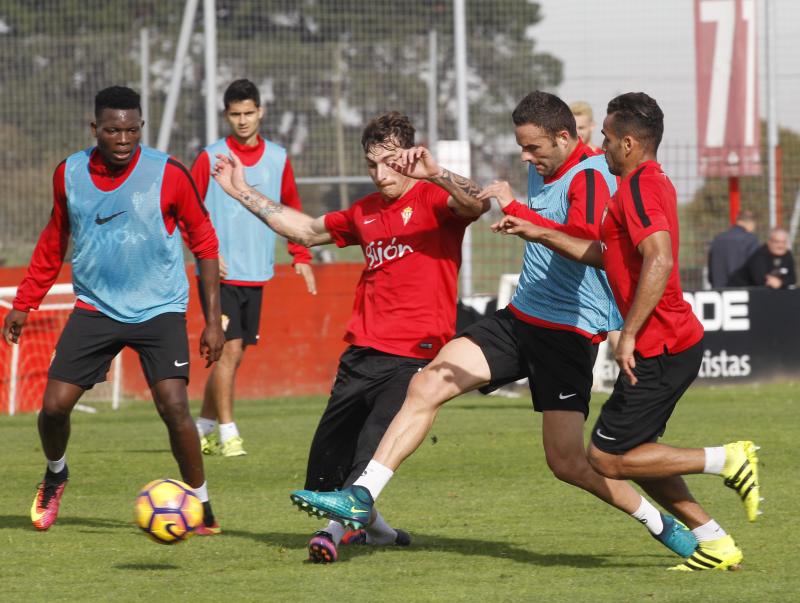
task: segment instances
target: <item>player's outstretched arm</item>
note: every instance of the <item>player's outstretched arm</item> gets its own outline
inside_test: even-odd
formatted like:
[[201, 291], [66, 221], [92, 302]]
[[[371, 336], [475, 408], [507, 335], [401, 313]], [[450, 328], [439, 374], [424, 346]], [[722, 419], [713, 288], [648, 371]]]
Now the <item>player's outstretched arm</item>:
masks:
[[230, 156], [218, 155], [213, 174], [214, 178], [227, 194], [238, 201], [277, 233], [292, 241], [308, 247], [330, 243], [334, 241], [325, 228], [323, 217], [314, 218], [291, 208], [275, 202], [253, 188], [245, 181], [243, 165], [236, 155]]
[[563, 232], [537, 225], [515, 216], [505, 216], [499, 221], [490, 227], [495, 233], [516, 235], [527, 241], [542, 244], [567, 258], [599, 268], [603, 268], [603, 262], [601, 245], [599, 241], [592, 241], [571, 236]]
[[454, 173], [438, 165], [433, 156], [427, 148], [420, 146], [400, 150], [387, 164], [393, 169], [408, 177], [426, 180], [444, 189], [451, 195], [448, 204], [458, 215], [465, 217], [476, 217], [489, 210], [489, 201], [477, 198], [481, 188], [470, 179]]
[[3, 338], [7, 344], [18, 343], [20, 337], [26, 320], [27, 320], [28, 313], [16, 309], [12, 309], [5, 318], [3, 326]]

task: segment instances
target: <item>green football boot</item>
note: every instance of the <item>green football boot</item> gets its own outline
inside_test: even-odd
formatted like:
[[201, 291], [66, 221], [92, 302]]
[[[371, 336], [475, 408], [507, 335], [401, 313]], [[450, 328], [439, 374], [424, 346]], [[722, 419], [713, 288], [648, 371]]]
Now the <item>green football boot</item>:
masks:
[[374, 502], [370, 493], [365, 487], [354, 485], [340, 491], [328, 492], [316, 492], [308, 490], [300, 490], [292, 492], [290, 496], [292, 502], [301, 510], [305, 511], [310, 515], [332, 519], [354, 529], [359, 529], [363, 527], [369, 522]]

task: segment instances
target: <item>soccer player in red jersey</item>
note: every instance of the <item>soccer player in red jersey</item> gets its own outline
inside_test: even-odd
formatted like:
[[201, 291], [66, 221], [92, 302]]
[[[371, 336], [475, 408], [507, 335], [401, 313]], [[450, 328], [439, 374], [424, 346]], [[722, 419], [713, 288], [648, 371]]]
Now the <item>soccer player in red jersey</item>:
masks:
[[[519, 284], [508, 306], [466, 327], [441, 349], [434, 360], [411, 381], [405, 400], [365, 470], [349, 488], [336, 492], [294, 491], [291, 496], [294, 503], [321, 515], [354, 525], [360, 524], [401, 463], [422, 444], [441, 407], [456, 396], [478, 389], [484, 393], [524, 377], [528, 379], [535, 411], [542, 413], [542, 442], [548, 465], [558, 479], [581, 488], [640, 521], [653, 537], [677, 554], [688, 558], [698, 545], [693, 535], [675, 519], [663, 514], [628, 483], [603, 477], [588, 464], [584, 439], [584, 427], [589, 408], [593, 366], [599, 343], [609, 329], [618, 329], [622, 322], [604, 274], [565, 258], [538, 244], [525, 245]], [[529, 167], [527, 203], [516, 202], [508, 182], [495, 181], [478, 194], [479, 199], [495, 198], [505, 214], [523, 217], [530, 214], [579, 237], [597, 238], [604, 208], [618, 183], [604, 161], [579, 140], [573, 115], [562, 99], [541, 90], [526, 95], [511, 114], [521, 158]], [[427, 155], [413, 149], [402, 152], [398, 162], [401, 173], [423, 177]]]
[[90, 125], [97, 146], [73, 154], [57, 166], [53, 179], [54, 203], [51, 217], [37, 244], [27, 272], [2, 328], [6, 343], [17, 343], [29, 312], [36, 309], [58, 276], [71, 237], [73, 242], [72, 275], [77, 302], [60, 337], [50, 367], [38, 427], [48, 466], [31, 508], [31, 518], [36, 529], [47, 530], [57, 518], [60, 500], [69, 476], [65, 456], [70, 431], [70, 413], [84, 392], [105, 379], [112, 359], [126, 346], [136, 350], [158, 411], [167, 428], [172, 451], [183, 477], [204, 504], [204, 521], [196, 533], [209, 534], [220, 533], [209, 502], [198, 435], [189, 412], [187, 390], [189, 355], [185, 316], [188, 296], [181, 233], [199, 262], [201, 283], [208, 300], [205, 326], [200, 341], [200, 352], [209, 365], [218, 359], [224, 340], [220, 322], [218, 248], [216, 235], [187, 169], [172, 157], [140, 144], [142, 119], [139, 94], [129, 88], [114, 86], [100, 91], [95, 98], [95, 121]]
[[615, 356], [622, 372], [593, 429], [589, 456], [591, 464], [599, 473], [614, 479], [634, 479], [662, 492], [662, 496], [672, 500], [670, 510], [692, 529], [699, 543], [694, 554], [672, 570], [736, 569], [744, 558], [738, 546], [692, 497], [681, 475], [703, 473], [722, 475], [725, 485], [738, 491], [750, 521], [757, 519], [759, 500], [756, 446], [747, 440], [716, 447], [688, 449], [657, 443], [679, 399], [697, 376], [701, 364], [703, 328], [685, 300], [680, 286], [678, 260], [679, 232], [675, 189], [657, 162], [656, 154], [663, 132], [663, 114], [655, 100], [643, 93], [626, 93], [610, 101], [603, 127], [605, 155], [610, 171], [622, 179], [604, 214], [598, 242], [568, 236], [565, 232], [515, 217], [504, 217], [494, 229], [540, 243], [572, 259], [605, 269], [624, 322]]
[[[246, 184], [239, 158], [218, 161], [215, 179], [225, 190], [277, 232], [294, 241], [310, 246], [334, 242], [339, 246], [361, 245], [366, 263], [356, 290], [355, 302], [345, 338], [350, 345], [342, 355], [331, 395], [311, 444], [305, 487], [314, 490], [332, 490], [348, 486], [362, 473], [390, 422], [402, 405], [410, 379], [430, 361], [455, 332], [457, 275], [461, 259], [461, 246], [465, 228], [488, 208], [488, 203], [475, 199], [480, 187], [439, 167], [425, 150], [414, 146], [414, 128], [406, 117], [394, 111], [370, 121], [361, 136], [368, 172], [379, 190], [357, 201], [348, 209], [313, 218], [271, 200]], [[324, 530], [316, 533], [309, 542], [309, 556], [315, 562], [335, 562], [339, 542], [408, 545], [411, 539], [404, 531], [392, 529], [375, 509], [364, 531], [347, 532], [342, 524], [332, 520]], [[397, 172], [392, 166], [403, 151], [428, 155], [430, 169], [423, 182]]]
[[[202, 407], [196, 423], [203, 453], [233, 457], [246, 455], [242, 439], [234, 419], [234, 393], [236, 373], [248, 346], [259, 342], [259, 326], [264, 284], [273, 277], [276, 233], [227, 196], [210, 176], [218, 153], [237, 152], [256, 187], [275, 201], [302, 211], [292, 166], [285, 149], [258, 134], [264, 112], [258, 88], [250, 80], [240, 79], [230, 83], [224, 94], [224, 116], [231, 129], [231, 136], [216, 141], [201, 151], [192, 166], [192, 176], [208, 210], [219, 240], [221, 273], [220, 300], [226, 341], [219, 361], [212, 368], [205, 386]], [[310, 264], [311, 256], [307, 247], [288, 241], [288, 251], [293, 257], [294, 271], [305, 280], [309, 293], [317, 293], [314, 277]], [[201, 295], [201, 303], [205, 305], [205, 297]]]

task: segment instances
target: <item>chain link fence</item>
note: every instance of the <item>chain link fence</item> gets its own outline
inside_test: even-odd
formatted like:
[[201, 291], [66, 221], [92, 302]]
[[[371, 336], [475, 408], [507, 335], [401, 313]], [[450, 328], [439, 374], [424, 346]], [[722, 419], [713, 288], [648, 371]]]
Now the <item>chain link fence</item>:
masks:
[[[371, 190], [359, 142], [364, 123], [374, 115], [394, 109], [407, 113], [417, 126], [419, 143], [456, 138], [457, 119], [452, 0], [361, 1], [215, 0], [217, 100], [231, 81], [245, 76], [258, 84], [266, 111], [263, 134], [289, 149], [306, 211], [314, 215], [342, 207]], [[145, 117], [149, 142], [153, 146], [165, 110], [185, 2], [72, 0], [6, 0], [0, 7], [0, 132], [5, 143], [0, 150], [0, 166], [5, 182], [0, 189], [0, 265], [25, 265], [50, 211], [52, 170], [68, 154], [93, 143], [89, 130], [95, 92], [115, 83], [148, 90]], [[548, 24], [539, 3], [522, 0], [466, 0], [469, 123], [473, 178], [480, 183], [505, 178], [524, 195], [526, 170], [520, 163], [509, 114], [520, 98], [537, 87], [557, 93], [565, 75], [562, 59], [540, 49], [536, 33]], [[690, 191], [683, 200], [682, 260], [686, 287], [700, 287], [706, 245], [727, 223], [727, 183], [700, 180], [692, 142], [669, 139], [669, 128], [660, 156], [681, 191]], [[189, 165], [206, 142], [203, 1], [197, 3], [168, 151]], [[521, 243], [487, 233], [490, 215], [473, 227], [473, 291], [495, 293], [500, 273], [518, 271]], [[781, 132], [783, 176], [784, 223], [788, 224], [800, 181], [800, 139], [790, 131]], [[762, 240], [766, 232], [766, 179], [742, 179], [742, 206], [757, 210]], [[651, 75], [652, 65], [641, 63], [631, 54], [629, 68]], [[357, 251], [336, 251], [338, 260], [360, 260]]]

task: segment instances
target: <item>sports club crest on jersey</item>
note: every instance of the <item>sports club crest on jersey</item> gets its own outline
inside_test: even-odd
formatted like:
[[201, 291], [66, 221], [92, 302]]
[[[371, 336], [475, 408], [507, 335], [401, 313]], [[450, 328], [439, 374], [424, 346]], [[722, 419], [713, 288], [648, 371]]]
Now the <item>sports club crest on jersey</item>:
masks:
[[407, 206], [402, 210], [401, 215], [403, 222], [403, 226], [407, 225], [413, 213], [413, 209], [409, 206]]

